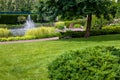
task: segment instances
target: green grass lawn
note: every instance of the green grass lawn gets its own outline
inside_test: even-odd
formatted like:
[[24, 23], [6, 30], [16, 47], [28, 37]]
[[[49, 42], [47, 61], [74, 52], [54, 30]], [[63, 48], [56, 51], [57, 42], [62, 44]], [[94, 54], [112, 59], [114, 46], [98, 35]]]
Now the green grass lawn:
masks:
[[47, 67], [49, 63], [51, 63], [56, 57], [60, 55], [65, 51], [73, 49], [78, 49], [88, 47], [96, 46], [100, 45], [111, 46], [115, 46], [120, 47], [120, 34], [116, 34], [118, 35], [113, 35], [95, 36], [86, 39], [84, 38], [68, 39], [53, 41], [45, 41], [39, 42], [23, 43], [5, 44], [0, 44], [0, 80], [50, 80], [46, 77], [48, 77]]

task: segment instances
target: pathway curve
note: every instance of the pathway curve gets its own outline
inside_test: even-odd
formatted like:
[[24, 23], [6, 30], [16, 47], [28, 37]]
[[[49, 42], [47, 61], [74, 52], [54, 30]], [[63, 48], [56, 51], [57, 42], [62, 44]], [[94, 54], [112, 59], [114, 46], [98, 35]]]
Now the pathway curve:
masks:
[[25, 40], [13, 41], [1, 42], [0, 43], [1, 44], [6, 44], [15, 43], [19, 43], [30, 42], [34, 42], [43, 41], [54, 40], [58, 40], [60, 38], [58, 37], [53, 37], [51, 38], [47, 38], [41, 39], [29, 40]]

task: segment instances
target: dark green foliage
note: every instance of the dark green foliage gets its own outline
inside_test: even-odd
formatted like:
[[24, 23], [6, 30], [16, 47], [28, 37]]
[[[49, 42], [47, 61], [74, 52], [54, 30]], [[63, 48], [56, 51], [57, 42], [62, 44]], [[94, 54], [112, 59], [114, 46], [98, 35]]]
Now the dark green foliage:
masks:
[[[91, 36], [103, 35], [112, 34], [120, 34], [120, 27], [118, 26], [119, 27], [113, 26], [110, 26], [106, 27], [102, 28], [104, 29], [98, 30], [91, 30], [90, 33]], [[64, 38], [68, 37], [72, 38], [70, 37], [75, 38], [79, 38], [84, 36], [85, 32], [86, 31], [68, 31], [64, 32], [61, 32], [60, 38]]]
[[78, 31], [67, 31], [65, 32], [61, 32], [61, 35], [58, 37], [63, 38], [79, 38], [84, 36], [85, 32], [83, 31], [84, 32]]
[[40, 3], [38, 7], [38, 12], [42, 12], [42, 14], [48, 14], [48, 16], [50, 15], [57, 16], [59, 15], [63, 18], [67, 18], [69, 19], [77, 17], [77, 18], [81, 17], [81, 15], [85, 16], [89, 14], [97, 14], [95, 15], [106, 14], [106, 16], [109, 11], [109, 6], [111, 5], [111, 1], [109, 0], [47, 0], [43, 1], [45, 0], [40, 0], [39, 3]]
[[0, 15], [0, 24], [16, 24], [17, 23], [17, 19], [18, 15], [9, 15], [5, 14], [7, 15]]
[[[22, 16], [26, 18], [27, 19], [28, 14], [20, 15], [22, 14], [3, 14], [1, 15], [0, 16], [0, 24], [19, 24], [21, 22], [18, 21], [18, 17]], [[31, 17], [33, 21], [37, 22], [37, 15], [35, 14], [31, 14]], [[25, 23], [25, 19], [22, 23], [22, 24]]]
[[120, 80], [120, 72], [119, 74], [120, 68], [120, 49], [118, 49], [114, 47], [107, 47], [101, 46], [103, 47], [96, 46], [98, 47], [90, 48], [89, 48], [77, 50], [65, 52], [66, 53], [60, 56], [49, 65], [48, 70], [49, 74], [49, 78], [52, 80]]

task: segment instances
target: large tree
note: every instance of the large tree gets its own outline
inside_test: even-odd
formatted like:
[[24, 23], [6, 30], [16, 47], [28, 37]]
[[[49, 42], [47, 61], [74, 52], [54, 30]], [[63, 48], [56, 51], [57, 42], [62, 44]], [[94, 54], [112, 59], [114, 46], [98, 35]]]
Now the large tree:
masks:
[[47, 13], [47, 14], [56, 16], [61, 15], [63, 17], [75, 17], [75, 16], [79, 17], [81, 15], [87, 16], [87, 23], [85, 37], [89, 37], [90, 35], [91, 23], [92, 19], [92, 15], [95, 15], [99, 17], [102, 13], [104, 16], [104, 17], [108, 18], [109, 10], [110, 6], [112, 2], [111, 0], [40, 0], [41, 5], [45, 5], [44, 6], [40, 6], [39, 11], [41, 11]]

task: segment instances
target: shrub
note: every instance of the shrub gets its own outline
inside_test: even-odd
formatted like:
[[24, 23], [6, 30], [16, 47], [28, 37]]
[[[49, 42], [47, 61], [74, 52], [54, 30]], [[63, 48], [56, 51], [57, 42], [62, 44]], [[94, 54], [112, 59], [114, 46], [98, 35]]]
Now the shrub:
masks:
[[37, 38], [42, 38], [53, 37], [58, 36], [58, 33], [56, 32], [54, 27], [41, 27], [39, 28], [31, 29], [26, 32], [25, 35], [31, 36], [35, 36]]
[[74, 28], [80, 28], [82, 26], [80, 24], [76, 24], [75, 23]]
[[5, 28], [0, 28], [0, 38], [3, 37], [9, 37], [11, 35], [10, 30], [9, 30]]
[[18, 16], [17, 18], [17, 22], [19, 23], [23, 23], [22, 24], [26, 21], [26, 17], [24, 16]]
[[68, 21], [65, 21], [65, 26], [68, 27], [69, 27], [72, 22], [73, 25], [78, 24], [82, 24], [80, 25], [84, 26], [86, 22], [86, 19], [82, 19], [78, 20]]
[[59, 32], [62, 34], [58, 37], [61, 38], [79, 38], [84, 36], [85, 32], [83, 31], [67, 31], [65, 32]]
[[0, 28], [7, 28], [7, 25], [5, 24], [0, 24]]
[[102, 30], [107, 33], [110, 34], [115, 34], [120, 33], [120, 26], [106, 26], [108, 27], [103, 27]]
[[65, 23], [63, 22], [56, 22], [55, 25], [56, 28], [60, 29], [64, 29]]
[[88, 48], [84, 49], [71, 51], [65, 52], [66, 53], [60, 56], [55, 60], [48, 66], [49, 78], [52, 80], [83, 80], [120, 80], [120, 72], [119, 74], [120, 68], [120, 49], [118, 49], [114, 47], [103, 47], [104, 46], [100, 47]]

